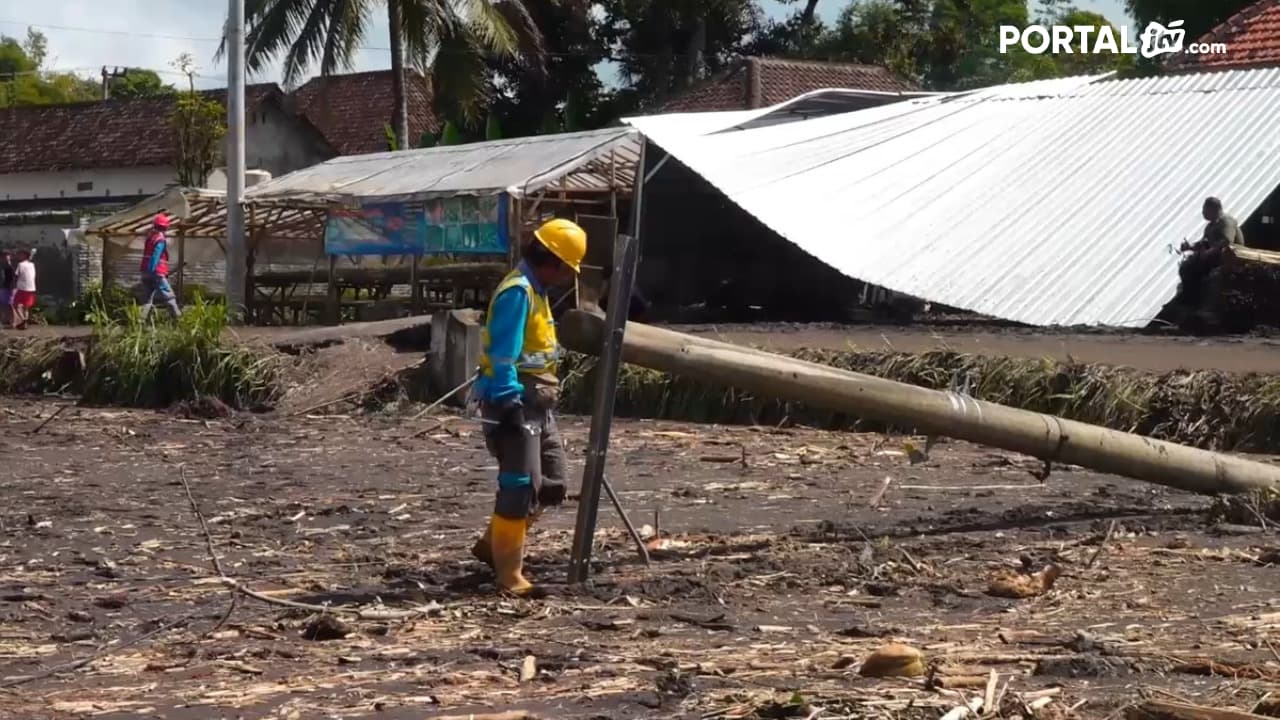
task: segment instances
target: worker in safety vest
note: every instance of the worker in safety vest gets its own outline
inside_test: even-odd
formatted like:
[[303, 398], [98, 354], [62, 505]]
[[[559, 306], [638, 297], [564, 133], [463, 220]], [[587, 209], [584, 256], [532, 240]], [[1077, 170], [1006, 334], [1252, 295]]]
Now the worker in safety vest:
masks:
[[486, 445], [498, 462], [498, 489], [489, 527], [473, 549], [474, 556], [493, 567], [499, 588], [522, 596], [534, 589], [523, 573], [523, 554], [528, 527], [543, 508], [562, 504], [565, 495], [566, 459], [552, 410], [559, 399], [559, 383], [556, 373], [560, 352], [547, 289], [572, 285], [587, 251], [586, 231], [568, 219], [553, 219], [540, 226], [523, 250], [523, 261], [497, 286], [489, 306], [482, 336], [483, 351], [480, 360], [480, 375], [473, 392], [480, 405]]
[[166, 305], [171, 316], [177, 318], [180, 314], [177, 299], [168, 281], [169, 259], [166, 233], [171, 225], [167, 214], [161, 213], [156, 215], [146, 237], [140, 269], [143, 302], [141, 308], [142, 319], [146, 320], [152, 309], [157, 297]]

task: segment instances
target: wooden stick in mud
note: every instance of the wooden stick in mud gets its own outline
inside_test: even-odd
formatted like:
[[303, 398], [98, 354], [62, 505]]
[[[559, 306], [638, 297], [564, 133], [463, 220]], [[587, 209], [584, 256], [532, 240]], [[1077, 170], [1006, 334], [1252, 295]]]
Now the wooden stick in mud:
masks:
[[[938, 391], [630, 322], [623, 346], [623, 361], [722, 386], [731, 386], [765, 397], [801, 401], [813, 407], [849, 413], [916, 429], [926, 434], [941, 435], [1017, 452], [1047, 461], [1079, 465], [1087, 468], [1203, 494], [1239, 493], [1280, 488], [1280, 468], [1224, 454], [1207, 451], [980, 400], [956, 392]], [[597, 315], [576, 309], [566, 313], [557, 330], [567, 348], [593, 354], [603, 345], [603, 320]]]
[[[270, 596], [253, 590], [228, 575], [224, 570], [216, 551], [214, 542], [206, 520], [195, 499], [186, 476], [185, 464], [178, 464], [179, 478], [186, 494], [191, 511], [197, 519], [203, 534], [212, 567], [224, 586], [235, 592], [265, 603], [288, 608], [327, 614], [343, 614], [350, 615], [362, 620], [385, 620], [389, 621], [410, 619], [424, 615], [427, 611], [423, 609], [406, 611], [375, 609], [350, 608], [339, 606], [324, 606], [297, 602]], [[219, 624], [223, 623], [230, 614], [230, 609]], [[234, 609], [234, 596], [231, 608]]]
[[473, 715], [443, 715], [435, 718], [435, 720], [540, 720], [539, 716], [523, 710], [517, 710], [506, 712], [477, 712]]
[[1124, 715], [1127, 720], [1264, 720], [1265, 716], [1234, 709], [1194, 705], [1186, 703], [1151, 700], [1126, 709]]

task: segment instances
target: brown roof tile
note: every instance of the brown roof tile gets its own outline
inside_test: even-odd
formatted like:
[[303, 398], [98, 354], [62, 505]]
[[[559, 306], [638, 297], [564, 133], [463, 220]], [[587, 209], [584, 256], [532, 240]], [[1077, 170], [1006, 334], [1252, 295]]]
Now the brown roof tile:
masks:
[[1213, 70], [1280, 65], [1280, 0], [1261, 0], [1229, 18], [1197, 40], [1198, 43], [1226, 43], [1226, 52], [1222, 54], [1203, 54], [1193, 55], [1185, 52], [1170, 58], [1167, 64], [1171, 69], [1192, 71], [1197, 70]]
[[[378, 71], [313, 78], [291, 94], [297, 111], [318, 128], [333, 147], [342, 155], [387, 151], [386, 126], [392, 122], [394, 107], [392, 91], [392, 76], [389, 70]], [[435, 131], [439, 128], [432, 110], [429, 84], [419, 73], [410, 72], [407, 85], [410, 137], [415, 145], [422, 133]]]
[[[790, 60], [774, 58], [748, 58], [719, 76], [706, 80], [661, 106], [659, 112], [698, 112], [744, 110], [774, 105], [815, 90], [834, 88], [894, 92], [919, 90], [918, 86], [879, 66]], [[758, 97], [753, 98], [753, 72], [758, 79]]]
[[[172, 98], [148, 98], [18, 107], [0, 109], [0, 174], [100, 168], [172, 165], [175, 161], [173, 132], [168, 120], [174, 102]], [[315, 128], [340, 155], [386, 151], [385, 125], [391, 122], [393, 107], [390, 70], [313, 78], [288, 97], [287, 104]], [[422, 76], [412, 72], [409, 84], [410, 133], [415, 142], [422, 133], [439, 129], [431, 109], [429, 85]], [[286, 97], [274, 82], [246, 86], [246, 108], [251, 112], [270, 97], [285, 104]], [[225, 105], [225, 88], [203, 93]]]
[[[125, 99], [66, 104], [13, 107], [0, 109], [0, 173], [41, 172], [112, 167], [129, 167], [171, 165], [175, 163], [174, 139], [169, 117], [175, 101], [171, 98]], [[251, 85], [246, 88], [246, 105], [251, 111], [268, 98], [282, 94], [277, 85], [270, 83]], [[219, 102], [225, 102], [225, 89], [204, 93]]]

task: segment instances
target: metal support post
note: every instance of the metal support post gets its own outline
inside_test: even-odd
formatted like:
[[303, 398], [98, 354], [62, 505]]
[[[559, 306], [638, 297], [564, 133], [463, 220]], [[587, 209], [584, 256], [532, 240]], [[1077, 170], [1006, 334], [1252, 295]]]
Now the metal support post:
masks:
[[[569, 583], [584, 583], [589, 576], [593, 542], [597, 522], [601, 489], [605, 483], [604, 472], [620, 370], [622, 349], [626, 323], [639, 255], [642, 201], [644, 181], [644, 151], [642, 146], [638, 166], [632, 211], [632, 235], [619, 234], [615, 240], [613, 277], [606, 316], [606, 333], [597, 369], [597, 381], [588, 446], [568, 574]], [[641, 549], [642, 558], [648, 563], [647, 553], [610, 487], [609, 495]]]
[[225, 294], [228, 312], [234, 322], [239, 322], [245, 311], [246, 244], [244, 207], [245, 163], [245, 0], [228, 0], [228, 15], [226, 29], [227, 65], [228, 73], [226, 157], [227, 161], [227, 234], [225, 280]]
[[650, 567], [651, 561], [646, 543], [631, 521], [622, 505], [620, 500], [606, 476], [602, 476], [601, 484], [637, 549], [638, 554], [645, 565]]

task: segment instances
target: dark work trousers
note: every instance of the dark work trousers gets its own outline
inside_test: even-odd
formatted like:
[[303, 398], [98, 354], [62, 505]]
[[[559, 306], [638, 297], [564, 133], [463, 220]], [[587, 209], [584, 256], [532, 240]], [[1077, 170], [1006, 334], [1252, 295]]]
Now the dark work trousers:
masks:
[[538, 494], [544, 479], [564, 484], [566, 480], [567, 462], [554, 414], [549, 410], [541, 410], [525, 405], [526, 428], [519, 429], [497, 424], [502, 412], [500, 408], [482, 403], [481, 408], [486, 446], [498, 462], [500, 476], [513, 474], [528, 475], [531, 482], [526, 485], [505, 487], [500, 477], [494, 511], [496, 515], [511, 519], [524, 519], [538, 511]]

